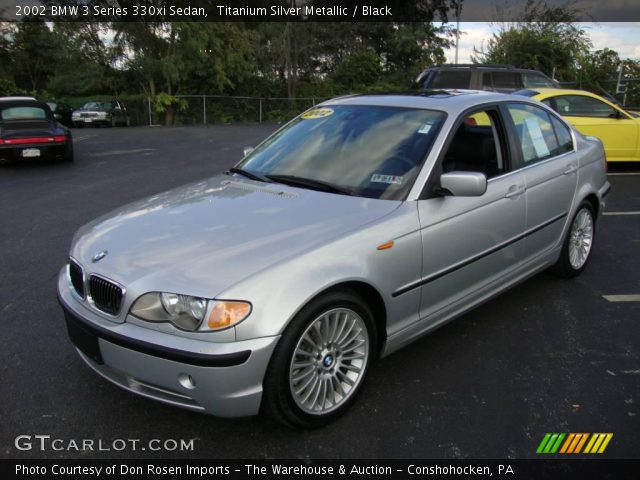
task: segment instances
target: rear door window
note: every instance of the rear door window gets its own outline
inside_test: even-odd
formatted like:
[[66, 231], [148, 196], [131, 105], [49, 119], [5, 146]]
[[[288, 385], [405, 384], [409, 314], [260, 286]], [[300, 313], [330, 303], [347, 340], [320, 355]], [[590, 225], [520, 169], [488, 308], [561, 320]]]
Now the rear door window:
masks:
[[568, 127], [555, 117], [553, 115], [549, 115], [559, 144], [559, 153], [565, 153], [574, 150], [573, 142], [573, 138]]
[[482, 81], [484, 87], [492, 88], [498, 90], [506, 90], [511, 91], [523, 88], [522, 78], [521, 73], [504, 71], [496, 71], [492, 72], [483, 72]]
[[523, 73], [522, 76], [523, 84], [524, 88], [534, 88], [538, 87], [545, 88], [554, 88], [555, 86], [552, 81], [542, 75], [535, 73]]
[[464, 89], [468, 89], [470, 85], [471, 71], [467, 70], [441, 70], [436, 72], [427, 88], [441, 88]]
[[552, 124], [550, 116], [547, 112], [542, 109], [535, 106], [522, 104], [508, 104], [508, 110], [512, 120], [515, 125], [522, 154], [524, 163], [529, 164], [556, 156], [566, 151], [566, 144], [561, 148]]

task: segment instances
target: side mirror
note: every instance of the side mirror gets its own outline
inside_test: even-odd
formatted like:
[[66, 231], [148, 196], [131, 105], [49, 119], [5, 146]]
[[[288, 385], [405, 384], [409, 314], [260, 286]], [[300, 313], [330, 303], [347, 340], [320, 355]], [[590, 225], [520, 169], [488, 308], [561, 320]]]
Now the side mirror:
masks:
[[469, 197], [480, 196], [486, 192], [487, 186], [487, 179], [484, 174], [475, 172], [460, 172], [451, 172], [441, 175], [440, 180], [440, 188], [441, 192], [455, 196]]
[[243, 149], [244, 158], [245, 157], [247, 156], [254, 151], [254, 147], [249, 146], [245, 146]]

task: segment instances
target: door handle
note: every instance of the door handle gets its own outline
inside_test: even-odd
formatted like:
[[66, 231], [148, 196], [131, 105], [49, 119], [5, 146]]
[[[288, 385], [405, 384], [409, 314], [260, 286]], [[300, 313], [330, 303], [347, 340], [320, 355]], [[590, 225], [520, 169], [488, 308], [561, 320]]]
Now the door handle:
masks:
[[575, 164], [570, 164], [567, 168], [563, 173], [564, 175], [568, 175], [578, 170], [578, 168], [577, 164], [573, 163]]
[[511, 185], [513, 186], [509, 187], [508, 192], [505, 194], [505, 198], [514, 198], [519, 196], [523, 194], [526, 190], [525, 186], [523, 185]]

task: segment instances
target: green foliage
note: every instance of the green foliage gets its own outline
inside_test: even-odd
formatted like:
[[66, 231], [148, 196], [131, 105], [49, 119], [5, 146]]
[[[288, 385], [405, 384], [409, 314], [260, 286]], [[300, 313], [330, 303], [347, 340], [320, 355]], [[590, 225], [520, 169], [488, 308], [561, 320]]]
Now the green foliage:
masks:
[[0, 96], [9, 96], [26, 95], [29, 93], [22, 89], [18, 88], [13, 80], [5, 77], [0, 77]]
[[[126, 102], [133, 123], [148, 123], [151, 109], [152, 123], [185, 124], [202, 122], [203, 97], [185, 98], [181, 95], [231, 95], [271, 98], [262, 102], [262, 120], [283, 120], [325, 98], [346, 93], [399, 91], [409, 88], [419, 72], [429, 65], [445, 62], [445, 49], [452, 45], [454, 31], [449, 27], [439, 26], [431, 20], [443, 17], [453, 0], [431, 0], [415, 4], [407, 2], [407, 10], [419, 8], [422, 22], [372, 22], [350, 23], [307, 22], [251, 23], [197, 22], [48, 23], [38, 22], [0, 23], [0, 94], [30, 94], [68, 102], [77, 107], [86, 101], [98, 98], [115, 98]], [[495, 33], [484, 50], [476, 53], [476, 61], [507, 63], [541, 70], [565, 81], [581, 81], [587, 86], [603, 85], [616, 75], [617, 54], [609, 49], [587, 55], [590, 45], [584, 31], [575, 23], [576, 11], [566, 6], [548, 6], [545, 0], [528, 0], [522, 18], [526, 21], [503, 26]], [[255, 99], [210, 99], [205, 104], [208, 122], [257, 121], [260, 117], [259, 101]], [[169, 0], [157, 0], [154, 5], [166, 4]]]
[[43, 21], [20, 22], [13, 33], [13, 40], [7, 48], [11, 61], [11, 69], [16, 85], [34, 94], [46, 87], [49, 79], [55, 70], [55, 61], [59, 56], [58, 39]]
[[179, 98], [164, 92], [161, 92], [153, 98], [153, 105], [156, 112], [163, 113], [170, 109], [175, 109], [179, 111], [185, 110], [188, 104], [186, 100], [182, 98]]
[[381, 77], [383, 70], [380, 58], [373, 50], [366, 48], [361, 49], [346, 57], [342, 61], [338, 63], [329, 77], [338, 87], [339, 90], [353, 91], [357, 90], [363, 86], [376, 83]]
[[587, 54], [592, 45], [585, 31], [577, 22], [580, 12], [573, 4], [550, 5], [544, 0], [528, 0], [517, 16], [523, 20], [519, 22], [503, 24], [494, 32], [485, 49], [475, 50], [472, 60], [476, 63], [486, 63], [509, 64], [521, 68], [529, 68], [539, 70], [562, 81], [567, 81], [574, 77], [578, 67], [578, 59]]
[[520, 68], [529, 68], [539, 70], [549, 75], [553, 75], [560, 80], [567, 80], [573, 78], [578, 67], [577, 60], [588, 52], [591, 44], [585, 32], [578, 25], [571, 23], [523, 23], [501, 28], [489, 41], [487, 51], [477, 51], [473, 58], [474, 62], [487, 63], [510, 64]]
[[617, 77], [621, 60], [620, 59], [618, 53], [610, 49], [606, 48], [605, 49], [596, 51], [583, 56], [579, 60], [578, 68], [579, 66], [578, 78], [579, 88], [591, 89], [592, 90], [606, 87], [608, 81]]

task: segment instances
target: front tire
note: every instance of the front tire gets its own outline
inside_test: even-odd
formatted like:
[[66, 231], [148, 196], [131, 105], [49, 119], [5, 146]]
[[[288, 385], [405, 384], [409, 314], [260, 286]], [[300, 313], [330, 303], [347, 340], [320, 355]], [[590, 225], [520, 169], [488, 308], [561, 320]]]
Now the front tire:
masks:
[[360, 297], [350, 290], [339, 290], [322, 296], [312, 301], [299, 312], [286, 329], [272, 357], [265, 377], [263, 408], [266, 413], [279, 422], [303, 428], [314, 428], [330, 423], [344, 413], [353, 402], [361, 388], [376, 349], [376, 331], [371, 309]]
[[554, 272], [560, 276], [566, 278], [574, 277], [580, 274], [584, 269], [590, 257], [595, 237], [595, 216], [593, 206], [587, 201], [583, 201], [578, 208], [573, 218], [565, 239], [561, 254], [557, 262], [554, 267]]

